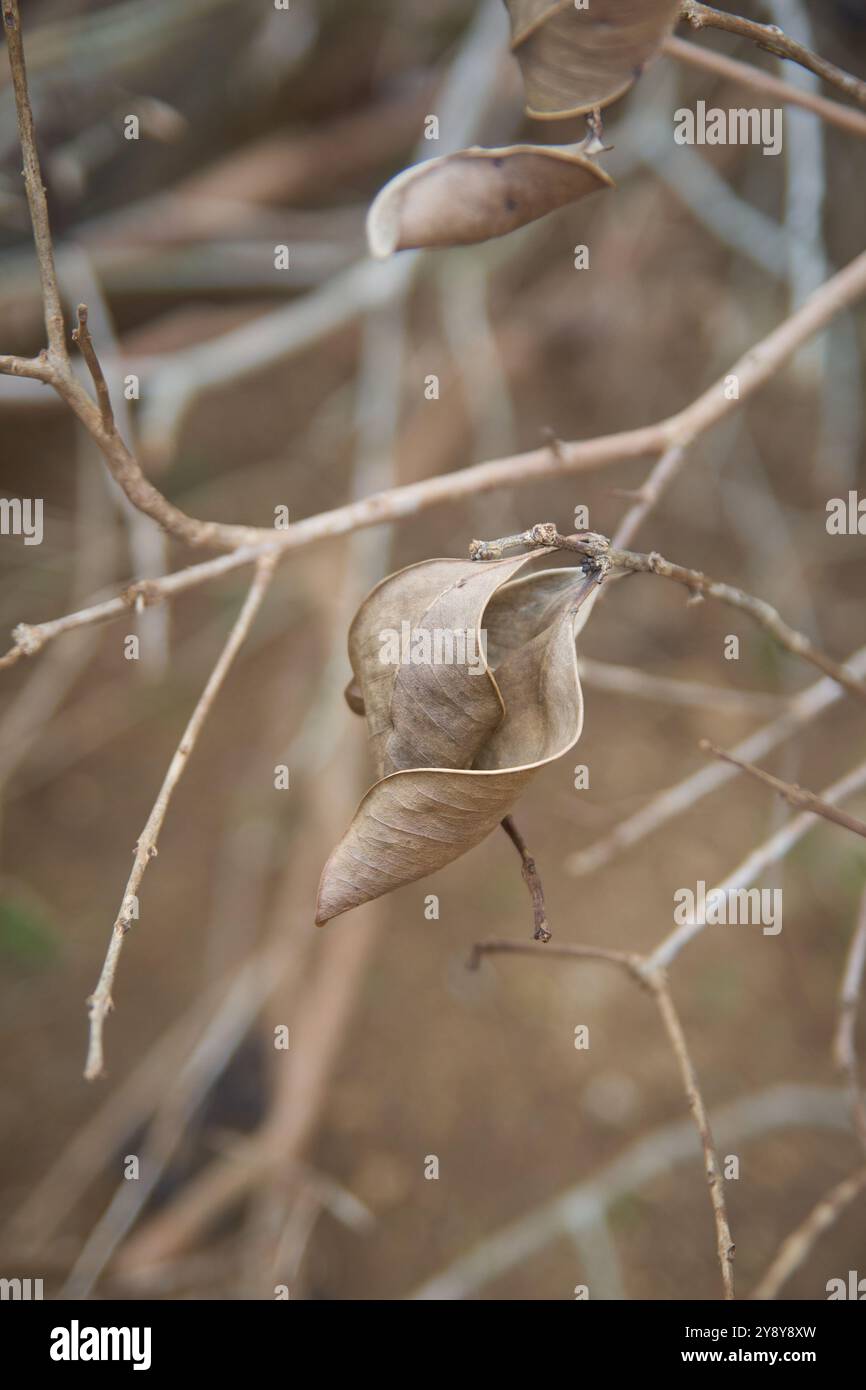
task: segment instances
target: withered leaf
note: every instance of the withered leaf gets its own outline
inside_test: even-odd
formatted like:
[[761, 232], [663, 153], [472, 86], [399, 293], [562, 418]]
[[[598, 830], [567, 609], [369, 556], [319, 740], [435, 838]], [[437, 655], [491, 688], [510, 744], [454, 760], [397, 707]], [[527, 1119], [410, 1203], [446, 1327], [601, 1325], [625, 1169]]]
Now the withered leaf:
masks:
[[674, 26], [680, 12], [680, 0], [593, 0], [584, 8], [577, 8], [573, 0], [505, 0], [511, 18], [511, 46], [522, 71], [528, 115], [545, 119], [567, 118], [609, 105], [627, 92]]
[[613, 186], [613, 181], [588, 153], [587, 141], [573, 146], [518, 145], [494, 149], [475, 147], [420, 163], [398, 174], [380, 191], [369, 210], [367, 221], [368, 242], [372, 256], [382, 259], [402, 249], [468, 245], [503, 236], [599, 189]]
[[[547, 571], [517, 580], [517, 570], [549, 551], [540, 552], [490, 563], [455, 560], [430, 560], [385, 579], [364, 601], [350, 629], [350, 654], [355, 678], [346, 694], [353, 709], [364, 709], [374, 761], [380, 778], [365, 795], [346, 834], [331, 855], [322, 874], [316, 920], [320, 925], [341, 913], [442, 868], [484, 839], [501, 821], [538, 769], [569, 750], [580, 736], [583, 713], [574, 637], [591, 609], [596, 585], [576, 568]], [[413, 633], [466, 629], [487, 634], [487, 662], [473, 675], [469, 661], [444, 664], [431, 661], [382, 664], [382, 631], [400, 629], [405, 622]]]

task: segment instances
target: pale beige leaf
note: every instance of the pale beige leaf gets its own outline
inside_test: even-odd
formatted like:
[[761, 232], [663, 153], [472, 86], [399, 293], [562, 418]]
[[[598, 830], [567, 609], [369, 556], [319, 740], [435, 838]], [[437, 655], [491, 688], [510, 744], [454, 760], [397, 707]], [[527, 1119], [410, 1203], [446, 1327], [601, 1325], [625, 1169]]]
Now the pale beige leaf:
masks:
[[604, 187], [612, 186], [612, 180], [586, 152], [586, 146], [550, 146], [520, 145], [493, 149], [472, 148], [424, 162], [400, 173], [380, 191], [369, 210], [367, 222], [368, 240], [372, 256], [382, 259], [399, 250], [423, 247], [443, 247], [474, 244], [506, 234]]
[[572, 0], [506, 0], [511, 20], [512, 48], [522, 70], [528, 115], [546, 119], [566, 118], [609, 105], [628, 91], [676, 23], [680, 8], [679, 0], [590, 0], [586, 8], [577, 8]]
[[[581, 733], [583, 711], [574, 640], [581, 604], [591, 600], [597, 586], [574, 569], [569, 580], [561, 578], [540, 588], [526, 642], [509, 647], [500, 642], [503, 657], [494, 674], [504, 702], [504, 715], [479, 748], [472, 769], [421, 767], [394, 772], [373, 786], [362, 801], [348, 831], [330, 857], [322, 875], [316, 921], [321, 924], [339, 914], [440, 869], [482, 841], [504, 817], [538, 769], [571, 749]], [[514, 597], [502, 599], [505, 613]], [[495, 597], [487, 609], [498, 605]]]
[[480, 674], [467, 663], [435, 664], [383, 664], [383, 632], [401, 630], [404, 622], [412, 634], [436, 631], [455, 634], [472, 632], [477, 644], [487, 604], [498, 588], [546, 550], [482, 564], [460, 559], [435, 559], [416, 564], [384, 579], [363, 601], [349, 631], [349, 654], [357, 693], [353, 708], [363, 705], [374, 764], [378, 777], [406, 767], [470, 767], [480, 745], [502, 718], [503, 705], [486, 665]]

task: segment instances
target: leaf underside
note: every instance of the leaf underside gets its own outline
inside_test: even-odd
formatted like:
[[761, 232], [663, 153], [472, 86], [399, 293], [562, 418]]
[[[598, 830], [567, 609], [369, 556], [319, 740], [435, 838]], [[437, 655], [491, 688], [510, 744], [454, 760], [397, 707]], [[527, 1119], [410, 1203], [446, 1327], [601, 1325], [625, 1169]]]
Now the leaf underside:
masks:
[[573, 0], [506, 0], [511, 20], [512, 48], [522, 71], [528, 115], [546, 119], [561, 119], [611, 104], [628, 91], [676, 24], [680, 9], [679, 0], [591, 0], [586, 9], [577, 9]]
[[492, 149], [473, 148], [424, 162], [400, 173], [379, 192], [368, 213], [367, 230], [371, 254], [382, 259], [399, 250], [469, 245], [502, 236], [613, 183], [611, 178], [580, 146], [545, 147], [521, 145]]

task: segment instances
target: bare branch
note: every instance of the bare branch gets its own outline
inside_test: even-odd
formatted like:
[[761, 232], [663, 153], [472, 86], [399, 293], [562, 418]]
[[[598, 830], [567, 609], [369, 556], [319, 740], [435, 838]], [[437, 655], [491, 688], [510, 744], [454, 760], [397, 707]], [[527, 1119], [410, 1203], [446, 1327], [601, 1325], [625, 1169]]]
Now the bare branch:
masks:
[[[443, 1270], [429, 1278], [409, 1296], [421, 1301], [465, 1299], [517, 1266], [525, 1267], [526, 1260], [553, 1242], [592, 1230], [617, 1201], [641, 1189], [656, 1178], [670, 1178], [677, 1167], [694, 1159], [694, 1130], [690, 1120], [669, 1122], [638, 1138], [595, 1172], [476, 1241]], [[745, 1096], [718, 1108], [715, 1121], [726, 1145], [734, 1145], [780, 1131], [808, 1128], [843, 1132], [846, 1125], [842, 1093], [825, 1087], [780, 1084]]]
[[648, 975], [659, 1010], [677, 1061], [688, 1101], [703, 1148], [706, 1175], [716, 1227], [718, 1255], [726, 1299], [734, 1299], [733, 1260], [735, 1249], [727, 1217], [722, 1177], [709, 1119], [682, 1027], [663, 971], [653, 970]]
[[809, 111], [836, 127], [861, 137], [866, 137], [866, 115], [841, 103], [798, 88], [751, 64], [741, 62], [692, 42], [671, 36], [663, 43], [663, 51], [676, 60], [704, 71], [710, 72], [762, 93], [768, 97]]
[[855, 1039], [855, 1030], [866, 961], [866, 891], [861, 900], [857, 925], [850, 945], [840, 993], [838, 1022], [833, 1045], [834, 1060], [847, 1079], [853, 1121], [861, 1145], [866, 1151], [866, 1103], [860, 1081]]
[[794, 62], [810, 71], [860, 104], [866, 107], [866, 83], [826, 60], [791, 38], [775, 25], [764, 25], [711, 7], [696, 0], [682, 0], [682, 18], [696, 29], [713, 28], [741, 37], [750, 39], [763, 49], [782, 59]]
[[750, 1295], [752, 1300], [771, 1300], [777, 1296], [781, 1287], [805, 1261], [820, 1236], [835, 1223], [850, 1204], [866, 1187], [866, 1165], [838, 1184], [820, 1200], [807, 1217], [784, 1241], [772, 1263]]
[[44, 349], [41, 354], [35, 358], [24, 358], [12, 355], [0, 355], [0, 373], [11, 376], [34, 379], [50, 385], [53, 380], [53, 373], [52, 368], [48, 361], [47, 353]]
[[563, 537], [552, 523], [539, 523], [523, 532], [493, 541], [472, 541], [470, 548], [471, 558], [481, 561], [499, 558], [505, 551], [523, 546], [534, 548], [553, 546], [579, 554], [598, 569], [600, 579], [613, 567], [636, 573], [655, 574], [685, 586], [693, 596], [712, 597], [745, 613], [768, 632], [784, 649], [816, 666], [837, 681], [842, 687], [862, 700], [866, 700], [866, 683], [814, 646], [807, 637], [789, 626], [771, 605], [735, 587], [715, 581], [702, 573], [670, 562], [656, 552], [643, 554], [615, 547], [606, 537], [592, 531]]
[[242, 645], [269, 586], [274, 568], [273, 559], [259, 560], [253, 583], [226, 643], [198, 701], [167, 771], [158, 795], [136, 847], [134, 861], [97, 986], [89, 1000], [90, 1038], [84, 1075], [87, 1080], [93, 1080], [104, 1074], [103, 1029], [105, 1018], [112, 1008], [112, 989], [123, 944], [136, 914], [136, 896], [146, 868], [157, 853], [157, 842], [172, 794], [181, 778], [205, 720], [238, 651]]
[[[818, 822], [813, 812], [802, 812], [787, 822], [774, 834], [750, 853], [723, 881], [707, 891], [707, 900], [713, 895], [750, 885], [769, 865], [780, 861]], [[706, 927], [707, 923], [699, 918], [677, 927], [665, 937], [649, 958], [649, 964], [654, 968], [667, 968], [683, 948]], [[866, 783], [866, 761], [863, 761], [821, 793], [822, 799], [829, 802], [840, 801], [863, 788]]]
[[721, 1270], [725, 1299], [734, 1299], [733, 1258], [735, 1249], [727, 1216], [722, 1177], [708, 1115], [680, 1021], [672, 999], [664, 970], [656, 968], [643, 956], [599, 947], [576, 945], [548, 945], [541, 947], [505, 939], [493, 939], [476, 943], [469, 964], [475, 969], [483, 956], [497, 953], [524, 954], [547, 957], [558, 956], [617, 965], [625, 970], [636, 983], [649, 990], [654, 998], [676, 1059], [688, 1102], [701, 1142], [717, 1237], [717, 1251]]
[[54, 258], [45, 191], [42, 179], [31, 106], [29, 98], [18, 0], [3, 0], [3, 16], [16, 108], [19, 137], [23, 160], [23, 173], [37, 256], [44, 309], [44, 317], [49, 351], [59, 364], [68, 364], [63, 314]]
[[72, 337], [78, 346], [86, 363], [95, 388], [103, 427], [108, 432], [114, 431], [115, 423], [108, 389], [103, 372], [94, 348], [88, 325], [88, 312], [86, 304], [79, 304], [77, 311], [77, 328], [73, 330]]
[[[633, 815], [619, 822], [610, 833], [566, 859], [566, 870], [577, 877], [597, 870], [717, 789], [738, 774], [733, 765], [715, 764], [700, 768], [673, 786], [664, 790]], [[844, 693], [834, 679], [822, 678], [792, 698], [788, 709], [750, 735], [732, 750], [737, 756], [746, 760], [761, 758], [840, 700]], [[858, 676], [866, 676], [866, 646], [853, 653], [845, 664]]]
[[788, 783], [718, 747], [704, 738], [699, 744], [701, 750], [741, 769], [782, 796], [791, 806], [812, 812], [866, 839], [866, 823], [823, 800], [814, 793], [795, 784]]
[[[669, 452], [687, 444], [720, 419], [736, 404], [725, 393], [723, 378], [684, 410], [654, 425], [586, 441], [550, 446], [387, 490], [300, 521], [283, 532], [198, 521], [171, 505], [144, 477], [139, 466], [119, 436], [111, 437], [104, 429], [98, 409], [73, 377], [69, 379], [70, 403], [94, 435], [115, 477], [130, 501], [188, 544], [236, 550], [217, 563], [195, 566], [152, 584], [154, 602], [277, 550], [281, 556], [314, 543], [417, 515], [426, 509], [504, 487], [527, 484], [539, 478], [578, 472], [656, 453], [668, 474], [679, 463], [680, 455]], [[839, 313], [866, 293], [866, 256], [865, 252], [823, 285], [804, 305], [735, 365], [742, 401], [774, 374], [786, 359]], [[25, 364], [30, 375], [57, 386], [56, 373], [43, 359], [0, 358], [0, 372], [10, 362], [18, 375]], [[80, 614], [42, 625], [45, 640], [82, 623]], [[87, 620], [103, 621], [124, 611], [120, 600], [113, 608]], [[0, 667], [13, 664], [25, 654], [15, 648], [0, 659]], [[40, 635], [40, 628], [22, 625], [16, 631]]]
[[468, 963], [469, 969], [476, 969], [484, 956], [495, 954], [526, 954], [542, 958], [554, 956], [606, 963], [626, 969], [639, 983], [646, 986], [643, 969], [643, 959], [640, 955], [606, 948], [573, 944], [536, 944], [504, 938], [493, 938], [475, 943]]
[[109, 621], [120, 616], [132, 607], [139, 609], [163, 602], [200, 585], [263, 559], [278, 558], [273, 541], [269, 550], [260, 546], [242, 547], [197, 565], [178, 570], [157, 580], [141, 580], [130, 585], [118, 596], [56, 619], [37, 625], [19, 624], [13, 631], [14, 646], [0, 659], [0, 668], [13, 665], [23, 657], [33, 655], [54, 639], [69, 631]]
[[657, 504], [667, 487], [680, 471], [687, 459], [687, 451], [683, 446], [675, 444], [668, 448], [656, 462], [642, 485], [631, 497], [633, 504], [620, 523], [613, 538], [613, 545], [620, 547], [628, 545], [650, 512]]
[[781, 712], [791, 704], [786, 696], [711, 685], [682, 678], [661, 676], [641, 668], [599, 661], [581, 656], [579, 662], [582, 683], [598, 689], [642, 700], [682, 706], [745, 712], [750, 711]]

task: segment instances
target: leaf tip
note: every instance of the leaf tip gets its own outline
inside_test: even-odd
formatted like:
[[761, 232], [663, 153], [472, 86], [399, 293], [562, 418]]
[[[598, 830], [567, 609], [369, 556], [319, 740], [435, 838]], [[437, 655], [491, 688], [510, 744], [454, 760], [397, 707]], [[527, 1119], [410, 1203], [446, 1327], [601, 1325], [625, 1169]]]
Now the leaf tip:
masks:
[[387, 260], [397, 249], [399, 230], [399, 214], [393, 195], [393, 180], [382, 188], [373, 201], [368, 211], [366, 222], [366, 228], [368, 247], [371, 257], [376, 260]]

